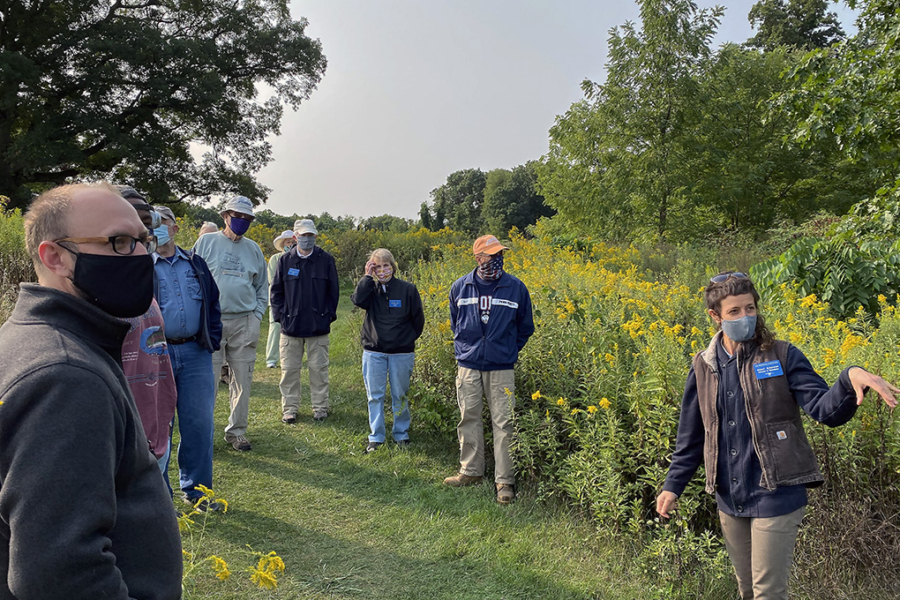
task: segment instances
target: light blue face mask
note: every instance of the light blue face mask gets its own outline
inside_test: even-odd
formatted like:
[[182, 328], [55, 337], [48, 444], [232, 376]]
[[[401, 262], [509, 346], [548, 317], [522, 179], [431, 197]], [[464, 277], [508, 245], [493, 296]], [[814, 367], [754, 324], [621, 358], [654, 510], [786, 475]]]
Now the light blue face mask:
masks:
[[734, 342], [743, 342], [752, 339], [755, 334], [757, 319], [757, 315], [748, 315], [735, 320], [727, 320], [723, 319], [721, 323], [721, 327], [725, 335]]
[[316, 237], [309, 235], [300, 235], [297, 239], [297, 247], [301, 250], [305, 252], [311, 251], [314, 247], [316, 243]]
[[161, 246], [169, 242], [171, 239], [169, 232], [169, 229], [167, 225], [160, 225], [153, 229], [153, 233], [157, 238], [158, 246]]

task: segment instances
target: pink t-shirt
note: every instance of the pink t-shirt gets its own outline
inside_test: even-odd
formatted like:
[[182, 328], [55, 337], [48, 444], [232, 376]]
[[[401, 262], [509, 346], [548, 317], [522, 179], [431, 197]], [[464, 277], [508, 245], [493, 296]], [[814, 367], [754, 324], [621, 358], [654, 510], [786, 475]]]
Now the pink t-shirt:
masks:
[[176, 408], [177, 392], [164, 331], [164, 323], [159, 306], [154, 298], [149, 310], [141, 317], [125, 319], [132, 327], [123, 341], [122, 356], [123, 370], [138, 409], [144, 430], [150, 444], [150, 449], [158, 459], [165, 454], [168, 443], [170, 427]]

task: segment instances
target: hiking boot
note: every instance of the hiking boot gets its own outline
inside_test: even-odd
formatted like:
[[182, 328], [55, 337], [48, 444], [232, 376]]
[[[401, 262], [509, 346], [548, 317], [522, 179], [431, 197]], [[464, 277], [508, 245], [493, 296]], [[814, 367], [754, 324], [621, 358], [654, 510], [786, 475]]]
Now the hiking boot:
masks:
[[205, 512], [209, 511], [214, 512], [223, 512], [225, 509], [225, 505], [215, 500], [210, 501], [209, 499], [204, 497], [192, 498], [185, 496], [184, 498], [184, 502], [194, 507], [194, 509], [200, 512]]
[[511, 503], [515, 497], [515, 494], [513, 486], [509, 484], [496, 484], [497, 495], [496, 499], [499, 504], [507, 505]]
[[369, 441], [366, 448], [366, 453], [372, 453], [376, 451], [381, 445], [382, 447], [382, 443], [379, 442]]
[[326, 420], [328, 416], [327, 411], [323, 409], [316, 409], [313, 413], [313, 420], [317, 422], [322, 422]]
[[283, 415], [282, 420], [283, 423], [293, 425], [291, 424], [295, 424], [297, 420], [297, 416], [292, 414], [285, 414], [287, 415]]
[[267, 362], [266, 364], [266, 368], [275, 368], [277, 367], [277, 363], [273, 362]]
[[400, 449], [408, 449], [410, 445], [410, 440], [408, 439], [404, 439], [406, 440], [400, 440], [396, 441], [396, 446]]
[[225, 434], [225, 441], [231, 444], [234, 449], [240, 451], [248, 451], [252, 449], [252, 447], [249, 441], [244, 435], [239, 435]]
[[471, 476], [463, 474], [457, 474], [457, 475], [445, 478], [443, 483], [452, 487], [460, 487], [478, 484], [482, 481], [482, 476]]

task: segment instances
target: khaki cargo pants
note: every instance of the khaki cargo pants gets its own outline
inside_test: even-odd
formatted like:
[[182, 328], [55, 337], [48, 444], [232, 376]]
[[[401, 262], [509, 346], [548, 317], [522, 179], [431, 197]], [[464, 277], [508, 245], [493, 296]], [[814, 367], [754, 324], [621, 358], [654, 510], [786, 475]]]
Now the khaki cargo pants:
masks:
[[515, 388], [513, 370], [492, 371], [480, 371], [459, 366], [456, 381], [457, 395], [461, 416], [457, 429], [460, 448], [460, 474], [483, 477], [485, 468], [485, 446], [482, 417], [483, 397], [487, 398], [488, 406], [492, 422], [495, 466], [495, 483], [513, 485], [515, 481], [515, 471], [510, 451], [510, 444], [513, 431], [512, 417], [515, 400], [514, 394]]
[[293, 337], [282, 333], [280, 339], [280, 351], [282, 375], [279, 385], [282, 397], [283, 416], [297, 416], [300, 407], [301, 393], [301, 373], [304, 351], [306, 352], [311, 402], [314, 415], [319, 414], [326, 415], [329, 405], [329, 335], [310, 337]]
[[231, 410], [228, 425], [225, 429], [226, 434], [237, 436], [246, 434], [248, 423], [252, 377], [261, 322], [254, 312], [238, 318], [222, 318], [222, 337], [219, 350], [213, 353], [212, 357], [214, 380], [219, 381], [223, 364], [228, 364], [231, 372], [229, 387]]

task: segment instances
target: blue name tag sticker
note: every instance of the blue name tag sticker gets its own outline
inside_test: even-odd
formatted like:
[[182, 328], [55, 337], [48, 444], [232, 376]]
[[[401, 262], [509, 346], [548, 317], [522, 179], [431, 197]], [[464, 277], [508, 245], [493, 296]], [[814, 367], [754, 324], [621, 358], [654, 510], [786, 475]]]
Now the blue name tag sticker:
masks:
[[783, 376], [784, 374], [782, 366], [779, 360], [775, 360], [762, 363], [755, 364], [754, 367], [757, 379], [760, 380], [778, 376]]
[[401, 302], [403, 302], [399, 299], [393, 300], [395, 299], [391, 299], [390, 301], [389, 299], [389, 307], [392, 308], [400, 308], [401, 306]]
[[293, 276], [298, 276], [299, 274], [299, 269], [295, 268], [289, 268], [288, 271], [288, 275]]

